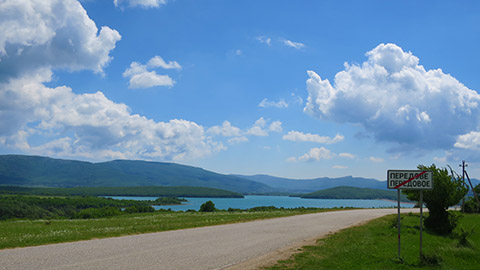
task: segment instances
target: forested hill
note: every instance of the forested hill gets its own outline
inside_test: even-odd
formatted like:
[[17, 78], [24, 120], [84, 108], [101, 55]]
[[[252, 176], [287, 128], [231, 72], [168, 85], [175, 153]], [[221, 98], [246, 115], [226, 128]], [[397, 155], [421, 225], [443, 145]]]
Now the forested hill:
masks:
[[0, 185], [25, 186], [64, 187], [104, 187], [157, 186], [194, 186], [207, 187], [227, 190], [241, 193], [258, 192], [267, 192], [272, 189], [267, 185], [250, 180], [234, 176], [218, 174], [199, 168], [171, 163], [124, 160], [118, 160], [100, 163], [93, 163], [80, 161], [57, 159], [45, 157], [18, 155], [0, 155]]
[[125, 187], [78, 187], [64, 188], [42, 187], [29, 187], [7, 186], [0, 186], [0, 194], [36, 195], [49, 196], [136, 196], [159, 197], [204, 197], [227, 198], [243, 198], [243, 195], [235, 192], [218, 189], [203, 187], [196, 187], [176, 186], [172, 187], [160, 186], [147, 186]]
[[[299, 197], [304, 198], [329, 199], [380, 199], [397, 200], [397, 190], [384, 190], [365, 188], [350, 187], [342, 186], [338, 187], [317, 191], [312, 193], [304, 194]], [[401, 201], [408, 201], [405, 195], [401, 194]]]

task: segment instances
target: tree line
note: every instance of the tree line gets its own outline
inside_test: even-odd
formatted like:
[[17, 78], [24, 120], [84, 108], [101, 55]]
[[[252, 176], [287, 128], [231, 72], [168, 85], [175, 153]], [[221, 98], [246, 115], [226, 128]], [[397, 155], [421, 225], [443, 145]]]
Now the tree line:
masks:
[[87, 196], [82, 197], [78, 196], [58, 197], [48, 197], [17, 195], [0, 195], [0, 220], [13, 219], [11, 218], [30, 219], [75, 218], [96, 218], [112, 216], [128, 213], [132, 213], [153, 212], [152, 201], [118, 200], [107, 198]]

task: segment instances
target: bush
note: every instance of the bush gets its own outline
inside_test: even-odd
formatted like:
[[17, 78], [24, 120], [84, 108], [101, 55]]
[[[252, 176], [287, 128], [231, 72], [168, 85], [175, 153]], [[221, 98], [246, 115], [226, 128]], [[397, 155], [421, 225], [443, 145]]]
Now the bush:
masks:
[[114, 216], [121, 214], [121, 212], [118, 208], [114, 207], [104, 207], [102, 208], [90, 208], [84, 209], [78, 212], [75, 217], [77, 218], [86, 219], [100, 218]]
[[476, 194], [478, 198], [480, 195], [480, 184], [479, 184], [473, 188], [474, 196], [474, 197], [469, 197], [468, 199], [462, 207], [462, 211], [466, 213], [480, 213], [480, 206], [478, 202], [475, 197], [475, 194]]
[[248, 211], [253, 212], [257, 212], [274, 211], [278, 210], [280, 209], [274, 206], [257, 206], [259, 207], [255, 207], [248, 209]]
[[419, 266], [423, 267], [426, 266], [436, 267], [440, 266], [441, 262], [443, 261], [442, 257], [438, 254], [434, 254], [430, 255], [421, 254], [420, 262]]
[[129, 213], [139, 213], [154, 212], [155, 209], [151, 206], [144, 206], [138, 205], [140, 206], [130, 206], [126, 208], [125, 208], [124, 212]]
[[462, 211], [466, 213], [479, 213], [480, 211], [480, 207], [478, 203], [474, 198], [471, 197], [466, 200], [464, 205], [462, 207]]
[[433, 211], [433, 215], [430, 209], [429, 215], [425, 219], [424, 224], [426, 229], [430, 230], [430, 231], [439, 235], [447, 235], [453, 232], [456, 227], [458, 223], [460, 216], [450, 212], [444, 211]]
[[459, 241], [457, 245], [457, 247], [473, 248], [472, 247], [472, 245], [469, 239], [474, 232], [474, 229], [468, 230], [461, 228], [460, 227], [459, 232], [454, 233], [454, 237], [458, 239]]
[[213, 202], [209, 200], [210, 201], [208, 201], [201, 205], [199, 212], [214, 212], [216, 210], [215, 207], [214, 203]]

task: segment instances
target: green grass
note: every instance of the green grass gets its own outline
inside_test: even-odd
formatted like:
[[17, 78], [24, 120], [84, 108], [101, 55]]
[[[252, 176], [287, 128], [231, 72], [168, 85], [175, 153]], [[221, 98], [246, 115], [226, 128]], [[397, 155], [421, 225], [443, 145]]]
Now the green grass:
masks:
[[129, 214], [107, 218], [93, 219], [84, 220], [80, 219], [29, 220], [12, 220], [0, 221], [0, 249], [48, 244], [118, 236], [180, 229], [214, 225], [248, 221], [260, 219], [289, 216], [308, 213], [327, 211], [331, 211], [331, 209], [287, 209], [283, 210], [252, 212], [227, 212], [227, 211], [208, 213], [190, 212], [162, 212], [135, 214]]
[[316, 245], [303, 247], [300, 253], [293, 255], [291, 259], [283, 261], [268, 269], [379, 269], [480, 269], [480, 214], [466, 214], [460, 219], [459, 226], [455, 232], [460, 233], [462, 229], [467, 232], [474, 232], [468, 236], [470, 247], [459, 247], [459, 236], [442, 237], [424, 231], [423, 238], [423, 252], [426, 258], [422, 263], [419, 258], [419, 214], [412, 214], [402, 216], [402, 247], [401, 252], [402, 260], [397, 259], [397, 240], [396, 215], [391, 215], [374, 220], [365, 225], [346, 229], [322, 239], [318, 240]]

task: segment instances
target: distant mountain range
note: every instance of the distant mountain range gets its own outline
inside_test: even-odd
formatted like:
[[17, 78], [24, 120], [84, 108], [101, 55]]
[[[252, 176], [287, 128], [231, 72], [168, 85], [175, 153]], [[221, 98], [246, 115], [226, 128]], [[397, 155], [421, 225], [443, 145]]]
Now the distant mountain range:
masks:
[[[172, 163], [139, 161], [135, 160], [117, 160], [99, 163], [95, 163], [72, 160], [56, 159], [47, 157], [19, 155], [0, 155], [0, 185], [40, 187], [115, 187], [148, 186], [192, 186], [213, 188], [248, 194], [287, 193], [294, 194], [314, 192], [320, 190], [341, 186], [386, 190], [386, 182], [373, 179], [349, 176], [336, 178], [329, 178], [325, 177], [305, 180], [299, 180], [275, 177], [267, 175], [255, 175], [251, 176], [239, 175], [225, 175], [216, 173], [199, 168]], [[480, 181], [472, 180], [476, 186]]]
[[56, 159], [45, 157], [17, 155], [0, 155], [0, 185], [6, 185], [48, 187], [116, 187], [135, 186], [194, 186], [215, 188], [242, 193], [259, 192], [268, 192], [272, 189], [264, 184], [235, 176], [218, 174], [199, 168], [170, 163], [123, 160], [118, 160], [100, 163], [94, 163], [71, 160]]
[[387, 189], [387, 185], [385, 181], [379, 181], [375, 179], [347, 176], [346, 177], [332, 178], [325, 177], [321, 178], [297, 180], [293, 179], [275, 177], [267, 175], [256, 175], [252, 176], [236, 175], [236, 176], [268, 185], [273, 188], [278, 192], [303, 193], [307, 193], [339, 186], [344, 186], [377, 189]]

